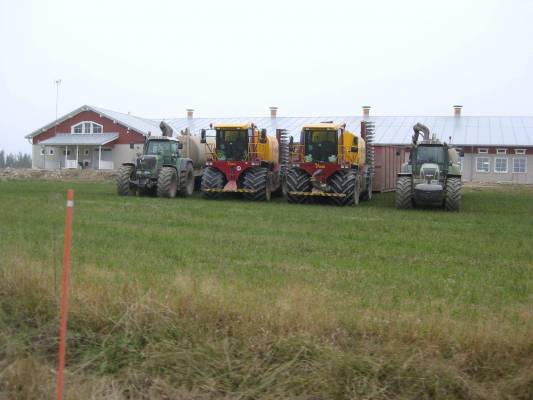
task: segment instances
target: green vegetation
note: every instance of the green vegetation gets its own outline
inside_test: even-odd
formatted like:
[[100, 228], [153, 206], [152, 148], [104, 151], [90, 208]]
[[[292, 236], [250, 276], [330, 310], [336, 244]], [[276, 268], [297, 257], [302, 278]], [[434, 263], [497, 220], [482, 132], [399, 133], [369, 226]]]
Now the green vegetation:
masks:
[[69, 399], [129, 398], [204, 399], [218, 398], [381, 399], [405, 398], [450, 399], [533, 398], [533, 190], [527, 189], [465, 191], [460, 214], [431, 209], [400, 211], [393, 208], [393, 194], [383, 194], [357, 208], [287, 204], [280, 199], [268, 204], [236, 200], [206, 201], [197, 196], [189, 199], [129, 198], [116, 196], [114, 183], [14, 181], [0, 183], [0, 399], [54, 399], [58, 321], [57, 309], [62, 261], [65, 193], [70, 186], [77, 190], [75, 203], [66, 387]]

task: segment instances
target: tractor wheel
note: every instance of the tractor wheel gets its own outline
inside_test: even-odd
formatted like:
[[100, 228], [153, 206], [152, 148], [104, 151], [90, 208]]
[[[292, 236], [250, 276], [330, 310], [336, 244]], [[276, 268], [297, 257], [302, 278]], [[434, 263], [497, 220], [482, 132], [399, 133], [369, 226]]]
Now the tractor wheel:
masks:
[[412, 208], [413, 204], [412, 197], [412, 177], [408, 176], [402, 176], [398, 178], [396, 187], [395, 202], [396, 208], [401, 209], [407, 209]]
[[176, 169], [173, 167], [162, 167], [158, 177], [157, 186], [157, 196], [160, 197], [173, 198], [176, 196], [178, 189], [178, 178]]
[[447, 179], [445, 191], [444, 206], [447, 211], [459, 211], [460, 207], [461, 197], [461, 188], [462, 186], [461, 179], [456, 177], [451, 177]]
[[351, 172], [342, 172], [337, 172], [331, 177], [329, 182], [334, 193], [345, 194], [345, 197], [332, 197], [333, 202], [338, 206], [353, 205], [359, 205], [359, 186], [357, 182], [357, 178], [355, 174]]
[[307, 203], [310, 198], [306, 196], [298, 195], [291, 194], [291, 192], [311, 192], [312, 186], [309, 174], [302, 170], [297, 168], [292, 168], [287, 172], [286, 179], [286, 184], [287, 198], [289, 203]]
[[135, 196], [137, 190], [135, 186], [130, 183], [130, 178], [134, 175], [135, 171], [135, 167], [128, 165], [122, 165], [119, 169], [116, 180], [117, 190], [118, 195], [123, 196]]
[[191, 163], [187, 163], [187, 167], [182, 171], [180, 171], [180, 175], [179, 184], [180, 185], [179, 192], [180, 196], [189, 197], [193, 194], [194, 188], [194, 184], [195, 180], [193, 167]]
[[370, 201], [372, 198], [372, 179], [369, 179], [367, 190], [364, 191], [361, 195], [361, 200], [364, 201]]
[[216, 199], [220, 197], [222, 193], [220, 192], [212, 192], [206, 190], [210, 189], [217, 189], [221, 190], [224, 188], [225, 182], [224, 174], [217, 169], [212, 167], [209, 167], [204, 170], [201, 181], [201, 190], [203, 194], [206, 199]]
[[270, 201], [271, 195], [272, 178], [270, 173], [267, 168], [260, 167], [258, 168], [254, 168], [247, 171], [244, 176], [243, 183], [243, 188], [254, 190], [254, 192], [245, 192], [244, 197], [249, 200], [260, 201]]

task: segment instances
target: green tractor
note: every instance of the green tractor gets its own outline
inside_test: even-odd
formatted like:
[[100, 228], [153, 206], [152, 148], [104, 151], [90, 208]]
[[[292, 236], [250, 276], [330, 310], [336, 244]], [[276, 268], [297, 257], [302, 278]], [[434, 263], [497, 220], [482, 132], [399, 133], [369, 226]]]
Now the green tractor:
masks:
[[191, 196], [194, 190], [195, 176], [193, 165], [193, 160], [181, 154], [183, 147], [182, 142], [176, 138], [172, 137], [172, 129], [164, 122], [160, 125], [164, 136], [147, 136], [144, 146], [143, 155], [139, 154], [134, 163], [123, 163], [119, 170], [116, 182], [118, 195], [125, 196], [134, 196], [137, 192], [141, 195], [155, 194], [159, 197], [173, 198], [177, 195], [186, 196]]
[[[422, 124], [418, 123], [412, 127], [414, 132], [409, 162], [402, 165], [397, 181], [395, 201], [396, 207], [400, 209], [407, 209], [419, 205], [441, 206], [448, 211], [458, 211], [460, 207], [462, 185], [458, 149], [451, 147], [447, 143], [442, 143], [434, 136], [430, 139], [430, 130]], [[425, 135], [421, 143], [417, 143], [421, 132]]]

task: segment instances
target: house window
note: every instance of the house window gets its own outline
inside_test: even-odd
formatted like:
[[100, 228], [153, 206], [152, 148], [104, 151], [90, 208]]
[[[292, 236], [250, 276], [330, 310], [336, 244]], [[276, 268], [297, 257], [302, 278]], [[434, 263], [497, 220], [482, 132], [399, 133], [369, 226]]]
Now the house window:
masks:
[[490, 162], [488, 157], [477, 157], [476, 160], [476, 172], [489, 172], [490, 170]]
[[460, 172], [463, 172], [464, 162], [464, 157], [460, 157], [459, 160]]
[[486, 148], [479, 148], [478, 151], [479, 154], [488, 154], [488, 149]]
[[134, 144], [132, 143], [130, 143], [130, 149], [134, 149]]
[[507, 173], [508, 171], [508, 159], [506, 158], [495, 158], [494, 171], [494, 172], [499, 173]]
[[84, 151], [84, 155], [87, 156], [88, 156], [90, 152], [89, 149], [85, 149]]
[[513, 158], [513, 173], [526, 173], [527, 171], [527, 159], [524, 157], [520, 158]]
[[63, 150], [63, 155], [65, 156], [66, 155], [70, 156], [71, 152], [70, 150], [67, 151]]
[[40, 155], [45, 155], [45, 150], [46, 149], [42, 148], [40, 150]]
[[55, 153], [53, 148], [49, 148], [49, 150], [48, 154], [50, 155], [54, 155]]
[[518, 155], [524, 155], [526, 154], [526, 150], [524, 149], [515, 149], [515, 154]]
[[500, 155], [504, 155], [507, 154], [507, 149], [497, 149], [496, 152], [496, 154]]
[[94, 122], [90, 121], [83, 121], [71, 127], [71, 133], [83, 134], [98, 133], [102, 133], [103, 131], [103, 126]]

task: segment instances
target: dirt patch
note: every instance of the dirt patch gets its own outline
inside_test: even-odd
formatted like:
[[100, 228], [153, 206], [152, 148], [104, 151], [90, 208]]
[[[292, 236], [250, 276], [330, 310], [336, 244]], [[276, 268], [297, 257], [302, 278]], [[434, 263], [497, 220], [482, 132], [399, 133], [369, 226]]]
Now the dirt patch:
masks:
[[33, 169], [20, 169], [6, 168], [4, 169], [0, 169], [0, 181], [27, 179], [57, 180], [64, 181], [114, 181], [117, 172], [113, 170], [92, 170], [70, 169], [47, 170]]

